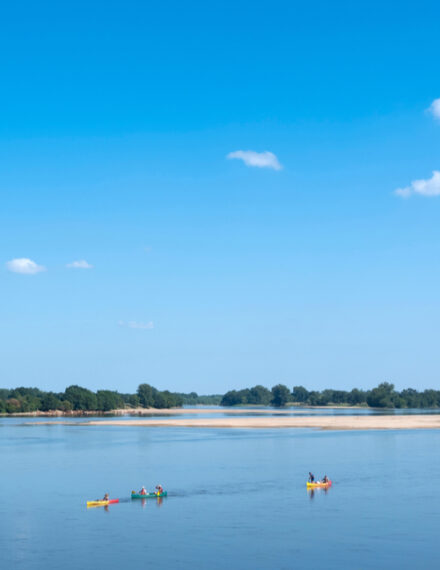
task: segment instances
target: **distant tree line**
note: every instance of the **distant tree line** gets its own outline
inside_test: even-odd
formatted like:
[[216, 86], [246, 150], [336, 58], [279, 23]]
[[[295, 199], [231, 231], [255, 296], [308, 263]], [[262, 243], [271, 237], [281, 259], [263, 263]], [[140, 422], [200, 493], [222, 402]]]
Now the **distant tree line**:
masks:
[[322, 406], [339, 405], [353, 406], [357, 405], [378, 408], [440, 408], [440, 391], [428, 389], [421, 392], [410, 388], [397, 392], [393, 384], [385, 382], [373, 389], [365, 391], [354, 388], [350, 391], [328, 389], [321, 391], [309, 391], [303, 386], [294, 386], [291, 392], [286, 385], [278, 384], [270, 390], [260, 385], [240, 390], [232, 390], [223, 395], [199, 395], [195, 392], [186, 393], [174, 393], [167, 390], [161, 391], [148, 384], [140, 384], [135, 394], [126, 394], [108, 390], [99, 390], [95, 392], [76, 385], [69, 386], [64, 392], [46, 392], [36, 388], [0, 389], [0, 413], [26, 413], [40, 411], [108, 412], [116, 409], [151, 408], [161, 409], [186, 405], [215, 405], [230, 406], [259, 405], [281, 407], [288, 405]]
[[294, 386], [291, 392], [287, 386], [280, 384], [276, 385], [270, 390], [260, 385], [250, 388], [243, 389], [238, 391], [234, 390], [227, 392], [221, 400], [220, 405], [225, 406], [258, 405], [281, 407], [288, 405], [322, 406], [337, 405], [358, 406], [356, 405], [378, 408], [435, 408], [440, 407], [440, 391], [429, 389], [422, 392], [410, 388], [397, 392], [393, 384], [385, 382], [380, 384], [375, 389], [365, 391], [355, 388], [350, 391], [327, 389], [320, 391], [309, 391], [303, 386]]
[[29, 388], [21, 387], [13, 389], [0, 389], [0, 413], [26, 413], [38, 411], [57, 411], [68, 412], [72, 411], [105, 412], [117, 409], [144, 407], [160, 408], [179, 407], [185, 404], [219, 404], [222, 396], [199, 396], [194, 392], [190, 394], [179, 394], [168, 391], [161, 391], [148, 384], [141, 384], [135, 394], [125, 394], [109, 390], [99, 390], [95, 392], [76, 385], [69, 386], [64, 392], [46, 392], [36, 388]]

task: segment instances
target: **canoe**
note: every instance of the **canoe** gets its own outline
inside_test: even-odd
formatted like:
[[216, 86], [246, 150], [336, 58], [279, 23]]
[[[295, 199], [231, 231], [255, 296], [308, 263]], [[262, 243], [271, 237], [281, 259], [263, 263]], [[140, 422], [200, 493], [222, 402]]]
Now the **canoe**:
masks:
[[167, 495], [167, 491], [165, 491], [161, 494], [153, 493], [142, 494], [134, 493], [132, 491], [131, 498], [134, 499], [156, 498], [166, 497]]
[[91, 507], [106, 506], [110, 504], [114, 504], [119, 502], [119, 499], [111, 499], [113, 500], [103, 501], [105, 500], [93, 501], [87, 501], [87, 507]]
[[316, 482], [316, 483], [307, 482], [307, 488], [327, 488], [331, 486], [332, 485], [332, 481], [329, 480], [327, 483]]

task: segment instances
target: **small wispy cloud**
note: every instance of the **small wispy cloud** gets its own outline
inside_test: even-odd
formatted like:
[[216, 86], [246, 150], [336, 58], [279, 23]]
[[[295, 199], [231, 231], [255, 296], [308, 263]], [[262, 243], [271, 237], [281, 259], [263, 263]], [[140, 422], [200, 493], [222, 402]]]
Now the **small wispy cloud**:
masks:
[[67, 268], [84, 269], [89, 269], [93, 268], [93, 265], [89, 264], [86, 260], [78, 260], [67, 264], [66, 265]]
[[229, 153], [226, 157], [228, 159], [238, 159], [243, 161], [245, 165], [251, 167], [264, 168], [268, 168], [276, 170], [281, 170], [282, 166], [278, 160], [275, 154], [269, 151], [259, 152], [249, 150], [247, 151], [240, 150]]
[[7, 269], [12, 272], [22, 274], [31, 275], [39, 273], [45, 271], [46, 269], [45, 267], [36, 263], [32, 260], [28, 258], [17, 258], [9, 261], [6, 264]]
[[440, 195], [440, 171], [433, 171], [433, 174], [431, 178], [425, 180], [425, 179], [416, 180], [412, 181], [410, 185], [406, 187], [396, 189], [394, 192], [397, 196], [404, 198], [408, 198], [412, 195], [416, 194], [427, 197], [432, 197]]
[[154, 328], [154, 324], [153, 321], [146, 322], [132, 321], [124, 322], [126, 321], [118, 321], [118, 325], [122, 327], [125, 327], [133, 329], [150, 330]]
[[436, 98], [431, 104], [428, 110], [436, 119], [440, 119], [440, 98]]

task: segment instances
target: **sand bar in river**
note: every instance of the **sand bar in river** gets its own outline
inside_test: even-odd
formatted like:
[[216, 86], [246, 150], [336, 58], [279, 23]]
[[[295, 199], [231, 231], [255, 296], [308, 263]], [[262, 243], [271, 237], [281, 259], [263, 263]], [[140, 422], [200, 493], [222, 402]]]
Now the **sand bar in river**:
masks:
[[34, 423], [33, 425], [51, 425], [58, 424], [87, 426], [148, 427], [181, 427], [204, 428], [233, 428], [237, 429], [256, 428], [264, 429], [277, 428], [313, 428], [327, 430], [385, 430], [424, 429], [440, 429], [440, 414], [411, 414], [409, 415], [357, 415], [304, 417], [286, 416], [275, 416], [215, 418], [188, 418], [146, 419], [116, 420], [118, 419], [96, 421], [78, 422], [62, 422], [64, 421]]

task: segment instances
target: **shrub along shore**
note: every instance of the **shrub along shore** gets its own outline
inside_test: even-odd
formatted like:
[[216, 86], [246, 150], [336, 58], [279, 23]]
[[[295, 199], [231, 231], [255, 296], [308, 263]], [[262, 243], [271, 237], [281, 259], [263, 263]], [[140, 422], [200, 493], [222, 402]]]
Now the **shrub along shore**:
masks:
[[294, 386], [292, 392], [286, 385], [278, 384], [270, 390], [261, 385], [236, 391], [232, 390], [223, 395], [199, 396], [195, 391], [187, 394], [159, 390], [147, 384], [140, 384], [135, 394], [126, 394], [108, 390], [99, 390], [95, 392], [76, 385], [69, 386], [64, 392], [59, 393], [43, 391], [37, 388], [0, 389], [0, 414], [25, 414], [34, 413], [66, 415], [90, 415], [94, 413], [109, 413], [123, 410], [135, 412], [140, 409], [166, 409], [187, 406], [205, 405], [238, 406], [271, 406], [279, 408], [291, 405], [314, 406], [362, 406], [376, 408], [440, 408], [440, 391], [430, 389], [422, 392], [410, 388], [397, 392], [392, 384], [385, 382], [370, 390], [364, 391], [355, 388], [349, 391], [327, 389], [322, 391], [308, 391], [304, 386]]

